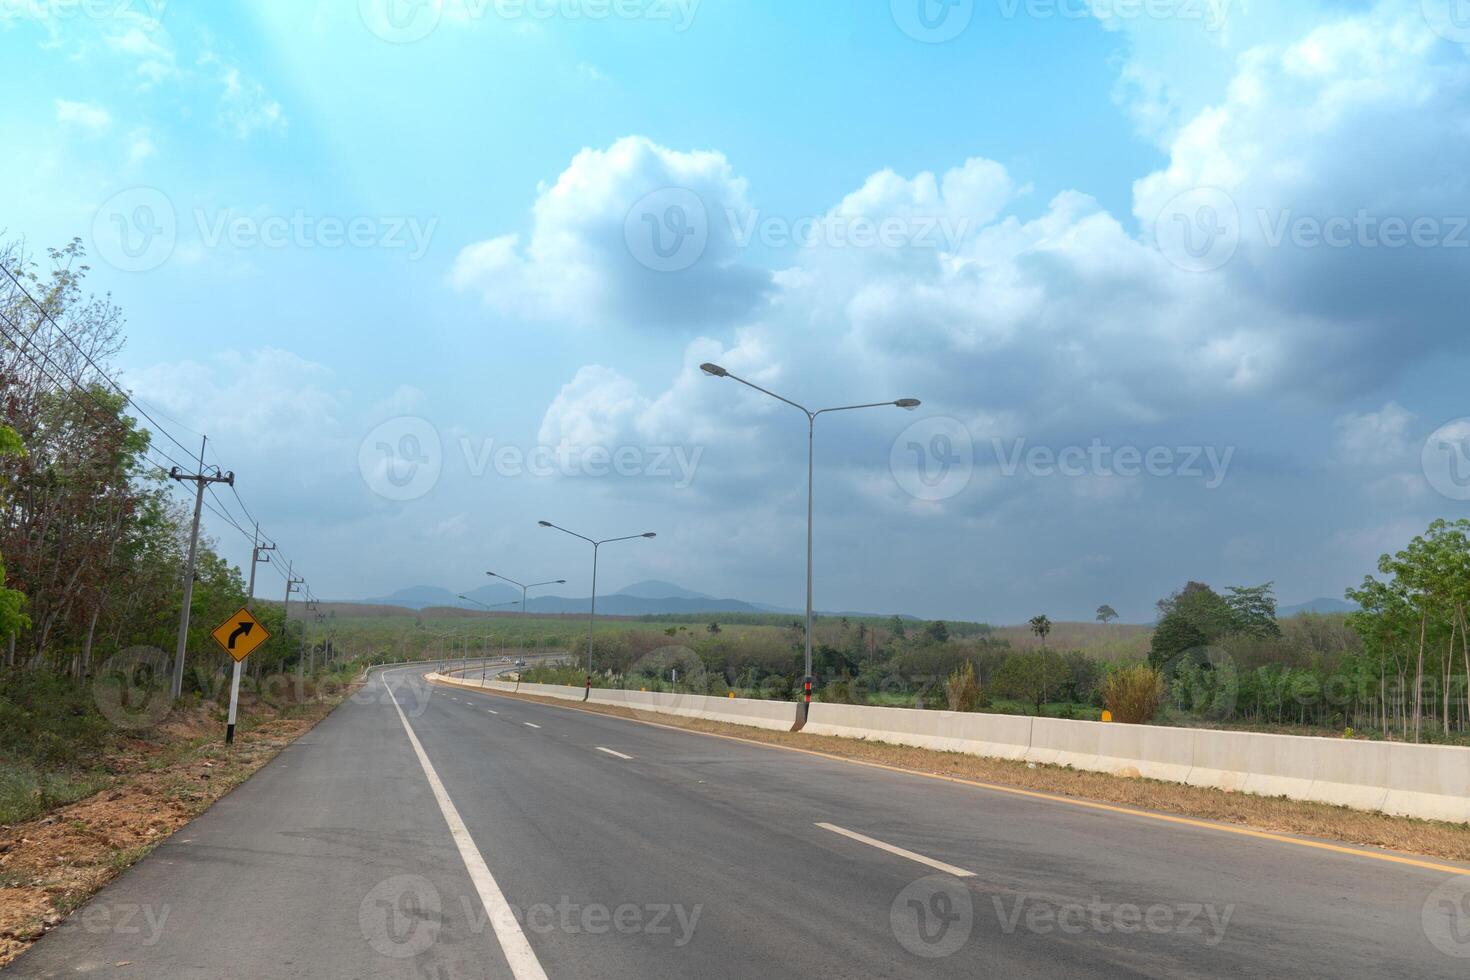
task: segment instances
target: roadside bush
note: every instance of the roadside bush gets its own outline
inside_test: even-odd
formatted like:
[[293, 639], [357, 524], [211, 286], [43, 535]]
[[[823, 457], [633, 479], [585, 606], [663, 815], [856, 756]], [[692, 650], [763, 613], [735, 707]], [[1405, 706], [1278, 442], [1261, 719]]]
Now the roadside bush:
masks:
[[102, 746], [110, 727], [92, 700], [90, 688], [77, 685], [68, 678], [40, 671], [31, 672], [13, 671], [6, 674], [0, 690], [0, 751], [31, 759], [43, 765], [74, 764], [84, 760]]
[[854, 704], [851, 680], [844, 678], [829, 682], [821, 691], [820, 700], [825, 703], [842, 704]]
[[971, 712], [979, 708], [981, 693], [973, 663], [967, 660], [951, 673], [946, 683], [946, 691], [949, 710], [957, 712]]
[[1165, 694], [1164, 676], [1157, 670], [1145, 664], [1136, 664], [1115, 669], [1107, 678], [1103, 686], [1103, 700], [1108, 710], [1112, 712], [1115, 721], [1128, 724], [1146, 724], [1154, 718]]

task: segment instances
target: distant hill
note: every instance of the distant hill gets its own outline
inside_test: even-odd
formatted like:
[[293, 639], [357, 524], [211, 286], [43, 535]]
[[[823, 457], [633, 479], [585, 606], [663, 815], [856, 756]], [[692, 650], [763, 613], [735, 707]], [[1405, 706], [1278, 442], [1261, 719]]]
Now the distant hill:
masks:
[[644, 580], [618, 590], [617, 595], [651, 599], [689, 599], [706, 600], [714, 598], [707, 594], [691, 591], [669, 582], [658, 580]]
[[[614, 593], [598, 596], [597, 611], [608, 615], [633, 616], [668, 614], [690, 615], [707, 613], [760, 612], [759, 606], [740, 600], [715, 598], [665, 581], [648, 580], [632, 584]], [[399, 590], [389, 595], [361, 600], [361, 605], [392, 606], [413, 610], [432, 608], [454, 608], [483, 611], [486, 606], [514, 613], [522, 591], [504, 582], [492, 582], [461, 592], [430, 586], [415, 586]], [[527, 611], [548, 614], [586, 613], [590, 606], [590, 598], [547, 594], [545, 588], [530, 594]]]
[[1278, 608], [1278, 618], [1289, 618], [1306, 613], [1327, 614], [1337, 614], [1355, 612], [1358, 608], [1355, 604], [1342, 600], [1330, 598], [1319, 598], [1307, 602]]

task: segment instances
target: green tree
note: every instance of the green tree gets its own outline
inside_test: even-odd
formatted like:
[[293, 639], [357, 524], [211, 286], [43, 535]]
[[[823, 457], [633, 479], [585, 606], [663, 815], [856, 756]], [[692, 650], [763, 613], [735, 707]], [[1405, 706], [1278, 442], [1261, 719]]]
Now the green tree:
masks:
[[944, 621], [932, 621], [926, 626], [924, 635], [926, 640], [931, 643], [940, 644], [949, 642], [950, 634], [947, 626]]
[[1225, 601], [1231, 611], [1230, 633], [1250, 636], [1258, 639], [1280, 637], [1281, 631], [1277, 616], [1277, 603], [1273, 593], [1274, 583], [1252, 587], [1228, 587]]
[[1047, 637], [1052, 630], [1053, 625], [1048, 616], [1043, 614], [1032, 618], [1028, 623], [1032, 632], [1039, 637], [1039, 638], [1044, 649], [1046, 647]]
[[1068, 670], [1058, 659], [1041, 653], [1024, 653], [1007, 656], [994, 675], [992, 686], [999, 695], [1021, 701], [1033, 707], [1037, 715], [1041, 714], [1049, 691], [1058, 687], [1067, 680]]
[[1103, 604], [1097, 609], [1096, 616], [1097, 621], [1106, 624], [1110, 623], [1118, 619], [1119, 615], [1111, 605]]

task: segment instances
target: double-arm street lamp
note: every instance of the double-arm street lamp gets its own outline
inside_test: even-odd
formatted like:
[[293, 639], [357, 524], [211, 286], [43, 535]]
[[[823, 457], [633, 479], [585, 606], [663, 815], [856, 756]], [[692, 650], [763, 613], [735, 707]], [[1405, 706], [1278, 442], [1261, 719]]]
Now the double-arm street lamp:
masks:
[[521, 602], [521, 610], [524, 615], [528, 612], [527, 593], [529, 589], [554, 585], [565, 585], [567, 580], [560, 580], [538, 583], [524, 584], [508, 577], [494, 572], [486, 572], [487, 576], [500, 579], [510, 584], [521, 588], [523, 595]]
[[466, 595], [459, 595], [458, 598], [483, 608], [489, 611], [493, 611], [500, 608], [522, 605], [523, 600], [515, 600], [500, 604], [490, 605], [471, 598]]
[[891, 401], [813, 410], [732, 374], [718, 364], [706, 363], [700, 366], [706, 375], [733, 380], [793, 407], [807, 416], [809, 424], [809, 442], [807, 566], [804, 700], [810, 704], [813, 675], [813, 526], [814, 500], [814, 428], [817, 417], [837, 412], [871, 408], [896, 407], [911, 411], [922, 405], [919, 399], [908, 398]]
[[592, 592], [589, 619], [589, 630], [587, 662], [588, 660], [587, 672], [590, 678], [592, 671], [593, 632], [595, 617], [596, 582], [599, 548], [605, 544], [641, 539], [654, 539], [657, 533], [652, 532], [609, 539], [595, 540], [544, 520], [538, 522], [541, 527], [555, 529], [587, 542], [594, 547], [594, 557], [592, 575]]

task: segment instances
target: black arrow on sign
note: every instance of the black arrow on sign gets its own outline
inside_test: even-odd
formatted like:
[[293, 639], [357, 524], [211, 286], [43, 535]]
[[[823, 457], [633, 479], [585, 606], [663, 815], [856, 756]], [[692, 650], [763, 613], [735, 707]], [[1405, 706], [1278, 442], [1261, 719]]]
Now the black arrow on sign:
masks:
[[249, 636], [253, 629], [254, 624], [250, 622], [239, 623], [229, 636], [227, 644], [227, 648], [231, 650], [235, 649], [237, 639], [243, 636]]

